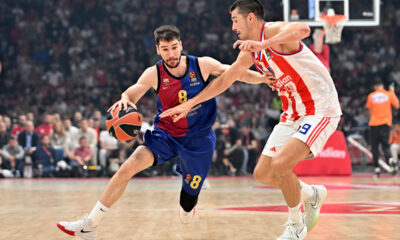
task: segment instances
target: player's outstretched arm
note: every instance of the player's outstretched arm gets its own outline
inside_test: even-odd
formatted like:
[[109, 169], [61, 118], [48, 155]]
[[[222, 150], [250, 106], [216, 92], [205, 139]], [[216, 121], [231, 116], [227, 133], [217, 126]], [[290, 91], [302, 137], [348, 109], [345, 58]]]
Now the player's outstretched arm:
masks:
[[299, 42], [310, 35], [310, 29], [308, 25], [304, 23], [295, 22], [291, 23], [283, 22], [276, 22], [268, 26], [268, 31], [266, 31], [267, 39], [261, 42], [260, 41], [246, 40], [247, 41], [240, 40], [236, 41], [233, 45], [235, 49], [238, 45], [240, 50], [248, 52], [254, 52], [262, 50], [267, 48], [272, 47], [279, 50], [283, 49], [288, 51], [297, 50], [299, 46]]
[[127, 109], [128, 105], [136, 109], [137, 109], [135, 104], [139, 101], [142, 96], [151, 88], [157, 89], [157, 70], [155, 66], [153, 66], [146, 69], [140, 77], [137, 82], [137, 83], [131, 86], [125, 91], [121, 95], [121, 99], [112, 105], [107, 111], [111, 111], [118, 107], [121, 109]]
[[[221, 75], [228, 69], [229, 69], [230, 65], [224, 64], [213, 58], [209, 57], [200, 57], [199, 62], [200, 68], [203, 74], [203, 78], [207, 80], [209, 74], [217, 77]], [[251, 70], [247, 69], [247, 71], [241, 75], [240, 79], [235, 80], [243, 82], [250, 84], [259, 84], [264, 83], [268, 84], [267, 79], [266, 81], [266, 76], [261, 74], [256, 71]], [[243, 53], [242, 57], [243, 61], [247, 61], [246, 64], [250, 66], [252, 65], [252, 58], [250, 53]], [[271, 73], [268, 77], [272, 76]]]
[[[241, 79], [242, 76], [248, 69], [253, 63], [247, 59], [245, 53], [241, 52], [236, 60], [227, 70], [222, 73], [222, 75], [215, 79], [211, 82], [197, 95], [193, 98], [184, 103], [167, 110], [160, 115], [160, 117], [174, 116], [174, 120], [175, 122], [182, 118], [186, 116], [188, 112], [192, 109], [192, 107], [200, 103], [208, 100], [220, 94], [230, 87], [236, 79]], [[213, 70], [208, 73], [213, 74]]]

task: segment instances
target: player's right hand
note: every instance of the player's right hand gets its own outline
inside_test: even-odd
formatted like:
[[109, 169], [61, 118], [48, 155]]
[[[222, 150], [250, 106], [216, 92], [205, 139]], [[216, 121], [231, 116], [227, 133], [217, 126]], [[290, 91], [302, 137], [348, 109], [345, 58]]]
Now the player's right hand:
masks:
[[123, 109], [123, 110], [127, 109], [128, 106], [131, 106], [133, 109], [137, 110], [137, 109], [136, 105], [129, 100], [125, 98], [121, 98], [121, 99], [112, 105], [107, 111], [108, 112], [112, 111], [116, 108]]
[[174, 122], [176, 122], [187, 115], [189, 113], [193, 106], [191, 103], [190, 99], [189, 101], [183, 103], [167, 110], [163, 112], [159, 115], [161, 118], [170, 116], [172, 117]]

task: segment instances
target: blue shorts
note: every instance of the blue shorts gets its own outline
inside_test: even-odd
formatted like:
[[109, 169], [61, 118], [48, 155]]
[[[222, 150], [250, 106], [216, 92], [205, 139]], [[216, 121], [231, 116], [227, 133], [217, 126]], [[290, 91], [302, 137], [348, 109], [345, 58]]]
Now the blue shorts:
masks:
[[173, 137], [166, 131], [156, 128], [153, 131], [147, 130], [144, 137], [146, 146], [151, 150], [154, 155], [155, 159], [154, 165], [159, 165], [177, 156], [177, 171], [182, 174], [182, 185], [184, 190], [191, 195], [197, 195], [201, 190], [204, 180], [206, 177], [212, 160], [215, 147], [216, 137], [214, 132], [211, 128], [210, 130], [200, 134], [182, 137]]

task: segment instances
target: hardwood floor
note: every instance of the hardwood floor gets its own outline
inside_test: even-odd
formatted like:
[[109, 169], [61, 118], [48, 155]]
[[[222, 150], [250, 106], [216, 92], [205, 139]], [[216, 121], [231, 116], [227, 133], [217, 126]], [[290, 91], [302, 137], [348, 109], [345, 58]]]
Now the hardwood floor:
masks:
[[[221, 177], [223, 178], [209, 178], [209, 188], [202, 190], [194, 221], [188, 225], [181, 225], [178, 214], [179, 204], [179, 194], [181, 182], [179, 178], [135, 178], [129, 184], [123, 196], [110, 210], [100, 224], [97, 239], [112, 240], [138, 239], [159, 240], [201, 240], [244, 239], [248, 240], [275, 239], [283, 230], [283, 225], [287, 219], [287, 208], [284, 203], [280, 190], [263, 186], [250, 177], [238, 178]], [[57, 221], [70, 221], [90, 211], [104, 189], [109, 179], [2, 179], [0, 183], [0, 240], [16, 239], [20, 240], [37, 239], [50, 240], [75, 239], [60, 231], [56, 226]], [[353, 239], [390, 240], [400, 239], [400, 177], [385, 176], [377, 180], [370, 175], [354, 175], [350, 177], [303, 177], [302, 180], [308, 183], [324, 183], [328, 189], [328, 197], [316, 226], [308, 235], [306, 239], [313, 240], [327, 239], [331, 240]]]

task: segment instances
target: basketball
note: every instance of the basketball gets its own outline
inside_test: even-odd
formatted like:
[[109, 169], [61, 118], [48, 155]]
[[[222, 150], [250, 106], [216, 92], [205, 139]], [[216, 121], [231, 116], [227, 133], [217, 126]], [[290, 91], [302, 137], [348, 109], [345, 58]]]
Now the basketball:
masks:
[[115, 137], [118, 141], [129, 141], [135, 137], [139, 134], [142, 123], [142, 115], [131, 107], [126, 108], [128, 109], [123, 110], [119, 110], [119, 108], [116, 108], [108, 113], [106, 123], [106, 127], [111, 136]]

